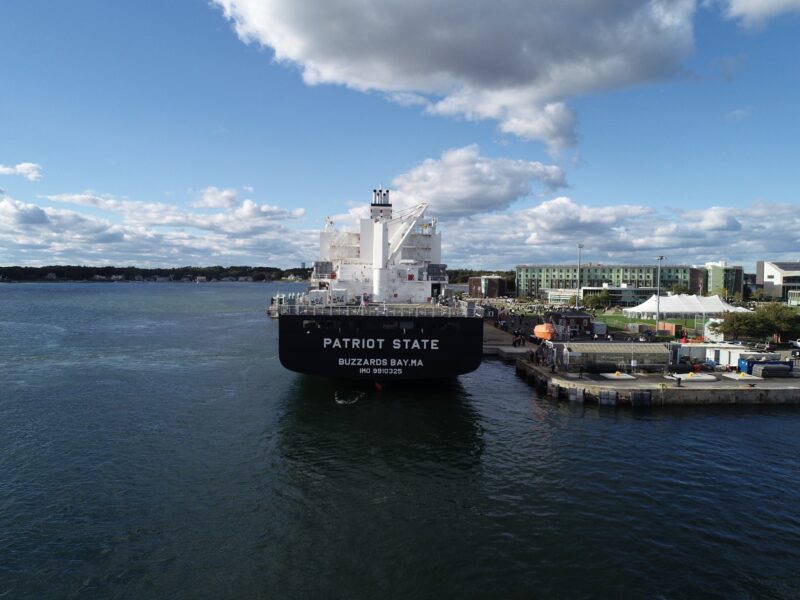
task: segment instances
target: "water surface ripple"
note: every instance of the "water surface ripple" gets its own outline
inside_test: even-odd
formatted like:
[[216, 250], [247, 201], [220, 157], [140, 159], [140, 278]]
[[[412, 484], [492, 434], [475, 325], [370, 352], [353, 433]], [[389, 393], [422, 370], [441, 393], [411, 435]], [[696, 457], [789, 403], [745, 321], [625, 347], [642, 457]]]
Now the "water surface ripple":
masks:
[[793, 407], [653, 410], [645, 413], [553, 402], [536, 396], [508, 367], [493, 361], [447, 385], [422, 384], [377, 390], [285, 372], [277, 360], [277, 324], [264, 317], [264, 309], [277, 284], [31, 284], [0, 287], [0, 598], [505, 598], [800, 598], [800, 411]]

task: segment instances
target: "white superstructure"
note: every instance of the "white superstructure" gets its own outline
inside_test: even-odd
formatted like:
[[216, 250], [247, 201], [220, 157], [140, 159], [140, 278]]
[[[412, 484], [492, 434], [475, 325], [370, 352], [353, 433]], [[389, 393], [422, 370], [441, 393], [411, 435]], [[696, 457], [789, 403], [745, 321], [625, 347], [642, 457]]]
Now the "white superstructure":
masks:
[[360, 219], [358, 231], [340, 231], [335, 229], [331, 220], [326, 218], [326, 227], [320, 234], [320, 259], [315, 264], [311, 279], [311, 297], [316, 296], [318, 303], [360, 302], [413, 303], [428, 302], [442, 294], [447, 283], [445, 265], [441, 264], [441, 236], [436, 230], [436, 220], [424, 217], [428, 204], [422, 203], [410, 209], [393, 214], [388, 190], [374, 190], [369, 218]]

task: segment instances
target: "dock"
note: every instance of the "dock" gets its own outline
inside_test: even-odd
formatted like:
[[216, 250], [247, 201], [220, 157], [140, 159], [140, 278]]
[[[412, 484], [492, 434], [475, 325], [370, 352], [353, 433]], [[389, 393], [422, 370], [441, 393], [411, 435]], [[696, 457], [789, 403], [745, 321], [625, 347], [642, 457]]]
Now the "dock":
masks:
[[483, 353], [484, 357], [496, 357], [507, 362], [512, 362], [518, 359], [527, 356], [528, 351], [536, 348], [536, 346], [526, 342], [527, 345], [513, 346], [514, 334], [496, 327], [488, 322], [484, 322]]
[[536, 365], [525, 358], [517, 358], [515, 372], [532, 386], [551, 397], [575, 401], [582, 401], [610, 405], [649, 406], [680, 405], [747, 405], [770, 404], [780, 405], [791, 404], [800, 405], [800, 378], [762, 378], [732, 373], [704, 373], [696, 375], [684, 374], [676, 377], [654, 373], [615, 373], [583, 374], [557, 371], [553, 373], [549, 366]]
[[529, 351], [537, 349], [537, 345], [513, 346], [513, 334], [485, 322], [483, 356], [515, 363], [516, 374], [542, 393], [554, 398], [607, 405], [650, 406], [675, 405], [800, 405], [800, 377], [780, 378], [763, 378], [735, 373], [703, 373], [695, 375], [684, 374], [674, 377], [661, 373], [576, 373], [557, 370], [553, 372], [549, 366], [535, 364], [529, 358]]

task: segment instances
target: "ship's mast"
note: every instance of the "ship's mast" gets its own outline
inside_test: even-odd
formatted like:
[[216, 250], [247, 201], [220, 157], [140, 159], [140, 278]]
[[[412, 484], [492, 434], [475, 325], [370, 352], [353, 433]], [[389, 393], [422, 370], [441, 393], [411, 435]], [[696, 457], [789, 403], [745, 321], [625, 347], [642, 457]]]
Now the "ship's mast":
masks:
[[[373, 296], [377, 299], [383, 300], [387, 297], [388, 289], [388, 284], [391, 278], [390, 267], [401, 252], [404, 244], [427, 209], [427, 203], [421, 203], [397, 218], [392, 217], [392, 206], [389, 200], [389, 191], [382, 188], [373, 191], [373, 201], [370, 208], [370, 214], [373, 222], [372, 249], [372, 278]], [[392, 234], [389, 238], [389, 227], [392, 223]]]
[[389, 201], [389, 191], [382, 188], [373, 191], [373, 200], [370, 210], [371, 218], [373, 222], [372, 255], [372, 266], [373, 274], [372, 281], [374, 298], [381, 300], [385, 299], [388, 278], [387, 265], [389, 253], [388, 232], [388, 223], [391, 219], [392, 207]]

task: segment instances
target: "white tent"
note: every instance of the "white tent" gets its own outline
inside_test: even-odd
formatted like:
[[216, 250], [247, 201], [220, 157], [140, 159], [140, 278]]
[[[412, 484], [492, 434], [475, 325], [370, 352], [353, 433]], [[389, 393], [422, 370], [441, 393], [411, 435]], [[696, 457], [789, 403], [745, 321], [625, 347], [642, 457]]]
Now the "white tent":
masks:
[[[748, 312], [748, 309], [731, 305], [718, 296], [710, 296], [706, 297], [694, 295], [680, 294], [681, 295], [661, 296], [659, 304], [661, 318], [690, 316], [702, 314], [707, 316], [714, 315], [720, 315], [727, 312]], [[631, 317], [646, 317], [655, 318], [657, 310], [657, 298], [654, 294], [645, 302], [635, 307], [622, 309], [624, 314]]]

